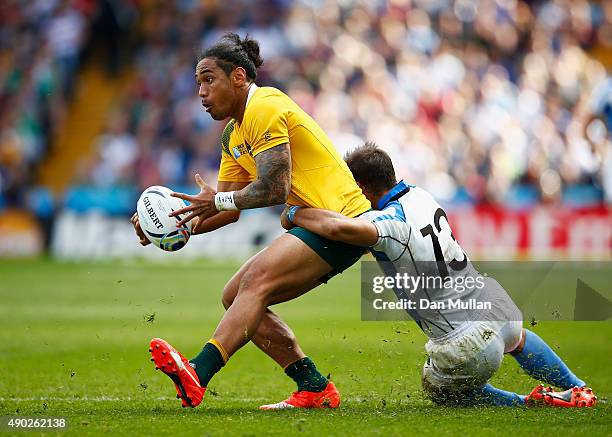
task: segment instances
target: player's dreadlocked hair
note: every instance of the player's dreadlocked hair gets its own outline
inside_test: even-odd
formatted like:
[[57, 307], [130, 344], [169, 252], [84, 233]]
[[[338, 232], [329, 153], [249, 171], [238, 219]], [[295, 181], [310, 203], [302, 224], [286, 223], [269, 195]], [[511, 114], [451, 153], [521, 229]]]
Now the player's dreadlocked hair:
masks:
[[356, 181], [370, 191], [374, 193], [384, 193], [397, 184], [394, 168], [391, 159], [387, 153], [381, 149], [373, 142], [367, 142], [346, 154], [344, 158]]
[[243, 40], [237, 33], [227, 33], [217, 42], [202, 53], [199, 58], [199, 61], [205, 58], [215, 58], [219, 67], [228, 75], [237, 67], [241, 67], [245, 69], [248, 78], [255, 81], [257, 74], [257, 70], [263, 63], [258, 42], [247, 35]]

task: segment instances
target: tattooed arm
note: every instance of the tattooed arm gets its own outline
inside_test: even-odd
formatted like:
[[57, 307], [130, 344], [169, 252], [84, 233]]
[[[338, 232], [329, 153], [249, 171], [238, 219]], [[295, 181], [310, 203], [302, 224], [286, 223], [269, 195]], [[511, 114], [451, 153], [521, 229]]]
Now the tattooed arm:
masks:
[[[270, 206], [285, 203], [289, 194], [291, 185], [291, 159], [289, 145], [283, 144], [271, 148], [258, 154], [255, 158], [257, 171], [257, 179], [238, 191], [234, 191], [233, 200], [236, 207], [240, 210]], [[172, 212], [169, 216], [186, 215], [178, 224], [180, 226], [198, 216], [198, 224], [218, 213], [215, 203], [215, 196], [217, 192], [203, 181], [200, 176], [196, 175], [195, 180], [201, 190], [199, 194], [193, 196], [182, 193], [172, 193], [172, 196], [188, 201], [190, 205]], [[197, 230], [201, 230], [199, 225]]]
[[247, 209], [263, 207], [286, 203], [291, 187], [291, 158], [289, 144], [283, 144], [271, 148], [258, 154], [255, 158], [257, 171], [257, 179], [241, 190], [234, 193], [234, 202], [239, 209]]

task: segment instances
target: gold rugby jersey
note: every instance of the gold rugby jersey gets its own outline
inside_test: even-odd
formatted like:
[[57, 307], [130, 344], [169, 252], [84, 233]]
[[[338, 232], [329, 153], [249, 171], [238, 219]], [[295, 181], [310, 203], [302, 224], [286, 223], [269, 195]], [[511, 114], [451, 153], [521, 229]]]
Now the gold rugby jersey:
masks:
[[270, 87], [258, 87], [248, 100], [242, 124], [232, 118], [226, 126], [222, 135], [222, 156], [218, 180], [230, 182], [251, 182], [257, 177], [255, 158], [258, 154], [278, 145], [289, 143], [291, 155], [291, 190], [286, 204], [327, 209], [338, 212], [346, 216], [354, 217], [370, 209], [370, 204], [361, 191], [347, 165], [338, 153], [328, 137], [316, 122], [292, 100], [278, 89]]

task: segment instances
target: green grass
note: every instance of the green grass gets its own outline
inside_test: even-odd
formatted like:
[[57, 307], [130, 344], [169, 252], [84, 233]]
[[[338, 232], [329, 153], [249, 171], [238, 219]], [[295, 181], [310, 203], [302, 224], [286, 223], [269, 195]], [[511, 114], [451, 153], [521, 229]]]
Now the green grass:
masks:
[[[239, 351], [211, 383], [203, 404], [194, 410], [181, 408], [168, 379], [154, 370], [147, 351], [150, 338], [160, 336], [169, 340], [188, 356], [196, 353], [210, 336], [222, 314], [220, 295], [224, 284], [238, 266], [202, 263], [167, 265], [137, 263], [61, 264], [49, 261], [1, 261], [0, 266], [0, 416], [67, 416], [71, 435], [252, 435], [404, 435], [408, 434], [471, 435], [541, 434], [546, 431], [575, 434], [610, 435], [611, 406], [606, 402], [612, 387], [610, 336], [612, 331], [610, 323], [542, 322], [533, 329], [555, 347], [574, 371], [592, 385], [602, 401], [595, 409], [440, 408], [423, 398], [420, 388], [420, 370], [424, 360], [424, 335], [409, 322], [360, 322], [359, 270], [353, 269], [298, 300], [277, 307], [278, 312], [292, 326], [302, 346], [322, 371], [330, 373], [344, 396], [341, 409], [334, 411], [301, 411], [261, 412], [256, 409], [260, 403], [281, 400], [295, 388], [283, 371], [251, 344]], [[509, 357], [492, 383], [503, 388], [525, 393], [535, 385]]]

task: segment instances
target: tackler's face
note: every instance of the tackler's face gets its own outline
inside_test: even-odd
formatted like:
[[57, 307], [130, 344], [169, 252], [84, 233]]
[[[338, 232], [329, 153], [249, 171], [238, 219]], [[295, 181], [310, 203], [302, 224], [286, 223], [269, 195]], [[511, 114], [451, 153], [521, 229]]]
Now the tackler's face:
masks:
[[214, 120], [223, 120], [229, 117], [235, 105], [236, 91], [230, 75], [229, 77], [217, 64], [215, 58], [204, 58], [197, 64], [196, 69], [195, 76], [199, 87], [198, 94], [201, 99], [202, 105]]
[[357, 184], [367, 199], [370, 202], [373, 209], [378, 209], [377, 206], [379, 196], [378, 196], [367, 188], [367, 187], [358, 181], [357, 180]]

